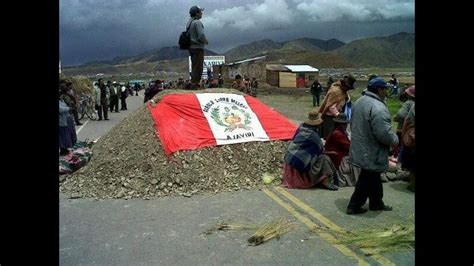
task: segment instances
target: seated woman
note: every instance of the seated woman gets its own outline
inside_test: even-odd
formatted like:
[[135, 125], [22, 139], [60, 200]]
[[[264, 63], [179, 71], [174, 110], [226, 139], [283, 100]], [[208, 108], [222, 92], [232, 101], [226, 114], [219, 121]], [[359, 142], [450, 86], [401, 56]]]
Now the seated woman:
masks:
[[319, 184], [330, 190], [338, 190], [338, 187], [334, 185], [334, 179], [337, 179], [337, 171], [329, 157], [323, 153], [324, 147], [320, 136], [318, 126], [323, 122], [320, 113], [316, 110], [309, 112], [308, 120], [304, 121], [298, 128], [289, 146], [284, 158], [283, 185], [289, 188], [309, 188]]
[[405, 119], [402, 129], [402, 147], [401, 160], [402, 166], [401, 164], [402, 169], [409, 171], [409, 179], [410, 185], [409, 183], [408, 189], [415, 192], [415, 168], [416, 170], [415, 163], [415, 104], [413, 104], [408, 113]]
[[350, 122], [346, 114], [341, 113], [332, 120], [335, 122], [335, 128], [330, 135], [327, 140], [325, 144], [325, 152], [331, 159], [331, 160], [338, 171], [338, 175], [339, 179], [335, 180], [335, 184], [340, 187], [345, 186], [355, 186], [356, 181], [358, 176], [360, 172], [360, 169], [349, 162], [349, 156], [350, 140], [347, 131], [347, 126]]

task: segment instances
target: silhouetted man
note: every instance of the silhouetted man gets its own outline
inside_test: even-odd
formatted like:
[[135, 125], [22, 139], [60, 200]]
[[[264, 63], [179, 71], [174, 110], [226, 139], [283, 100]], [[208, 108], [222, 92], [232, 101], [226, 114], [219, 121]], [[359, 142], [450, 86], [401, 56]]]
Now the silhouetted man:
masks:
[[189, 25], [190, 42], [190, 46], [189, 51], [191, 58], [192, 71], [191, 74], [191, 89], [196, 89], [200, 86], [199, 84], [202, 76], [204, 59], [204, 46], [208, 44], [208, 41], [204, 33], [204, 26], [200, 20], [202, 17], [204, 9], [198, 6], [192, 6], [189, 12], [191, 17], [188, 22], [186, 29]]

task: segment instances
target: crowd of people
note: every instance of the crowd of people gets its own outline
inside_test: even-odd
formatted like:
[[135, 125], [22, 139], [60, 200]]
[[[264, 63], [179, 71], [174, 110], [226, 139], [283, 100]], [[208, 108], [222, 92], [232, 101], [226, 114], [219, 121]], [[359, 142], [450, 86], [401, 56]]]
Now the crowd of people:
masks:
[[[101, 77], [97, 82], [94, 82], [94, 87], [93, 91], [95, 106], [98, 116], [98, 121], [105, 120], [109, 120], [108, 114], [113, 112], [117, 113], [128, 110], [127, 107], [127, 100], [128, 96], [138, 96], [138, 91], [141, 90], [141, 85], [137, 83], [135, 84], [123, 83], [119, 83], [115, 81], [110, 81], [105, 82]], [[120, 103], [120, 110], [119, 107], [119, 101]]]
[[[308, 119], [299, 125], [284, 156], [283, 175], [283, 185], [289, 188], [308, 188], [317, 186], [336, 191], [339, 187], [350, 186], [355, 187], [346, 211], [347, 214], [359, 214], [367, 211], [363, 206], [368, 200], [370, 211], [391, 211], [392, 207], [384, 203], [381, 173], [388, 171], [390, 158], [397, 158], [401, 164], [401, 168], [409, 172], [408, 178], [409, 184], [408, 189], [415, 191], [415, 85], [411, 86], [400, 94], [398, 82], [394, 75], [388, 83], [376, 75], [370, 76], [367, 87], [362, 93], [361, 97], [352, 105], [348, 92], [355, 89], [355, 76], [347, 75], [335, 82], [331, 76], [327, 83], [327, 93], [320, 104], [322, 86], [317, 78], [310, 87], [313, 98], [313, 110], [309, 112]], [[201, 88], [223, 88], [224, 80], [220, 73], [216, 79], [210, 74], [207, 79], [202, 79], [204, 48], [208, 43], [201, 20], [203, 9], [198, 6], [192, 6], [189, 12], [191, 17], [188, 23], [191, 42], [189, 50], [192, 63], [191, 79], [185, 81], [181, 78], [175, 82], [156, 80], [145, 91], [144, 103], [148, 101], [161, 91], [172, 88], [193, 90]], [[129, 95], [138, 95], [138, 91], [143, 88], [138, 84], [123, 84], [100, 79], [94, 85], [94, 98], [99, 120], [108, 120], [108, 111], [119, 113], [119, 98], [122, 111], [127, 109], [126, 100]], [[73, 92], [71, 83], [61, 79], [59, 89], [59, 140], [60, 154], [67, 154], [67, 149], [73, 146], [77, 139], [74, 125], [81, 125], [77, 112], [77, 101]], [[250, 79], [237, 74], [230, 87], [256, 98], [258, 85], [256, 78]], [[390, 114], [384, 99], [392, 95], [398, 95], [403, 104], [393, 119], [398, 124], [395, 133], [392, 129]]]
[[[368, 211], [362, 206], [369, 200], [369, 210], [376, 211], [391, 211], [392, 207], [384, 203], [383, 198], [382, 174], [388, 170], [390, 158], [396, 158], [401, 168], [408, 172], [409, 190], [415, 192], [415, 85], [411, 86], [400, 94], [400, 99], [403, 103], [393, 120], [398, 122], [396, 133], [392, 130], [390, 113], [384, 100], [389, 96], [391, 86], [381, 78], [375, 75], [371, 76], [366, 89], [352, 107], [348, 91], [353, 90], [356, 79], [350, 74], [341, 79], [331, 83], [323, 102], [319, 105], [318, 95], [321, 91], [321, 86], [317, 80], [313, 84], [312, 89], [314, 109], [308, 113], [308, 119], [301, 124], [294, 135], [284, 157], [283, 178], [283, 185], [289, 188], [300, 188], [321, 187], [331, 190], [336, 190], [340, 187], [349, 186], [355, 187], [346, 211], [347, 214], [359, 214]], [[240, 83], [235, 85], [241, 87]]]
[[[145, 87], [138, 83], [130, 83], [111, 81], [104, 82], [101, 77], [98, 81], [93, 83], [92, 98], [93, 104], [98, 116], [98, 121], [105, 120], [109, 120], [109, 113], [118, 113], [121, 111], [127, 111], [127, 100], [128, 96], [138, 96], [138, 92]], [[78, 98], [75, 94], [72, 82], [61, 79], [59, 82], [59, 141], [60, 155], [65, 155], [69, 153], [69, 148], [72, 148], [77, 141], [77, 137], [75, 127], [82, 125], [79, 118], [78, 109], [79, 105]]]

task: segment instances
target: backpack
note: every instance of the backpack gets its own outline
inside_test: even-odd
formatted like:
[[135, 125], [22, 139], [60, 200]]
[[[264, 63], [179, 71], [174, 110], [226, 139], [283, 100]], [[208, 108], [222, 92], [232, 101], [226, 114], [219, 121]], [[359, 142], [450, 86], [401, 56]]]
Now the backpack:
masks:
[[192, 23], [192, 20], [189, 24], [189, 25], [186, 30], [187, 31], [182, 32], [179, 38], [178, 45], [179, 43], [179, 49], [182, 50], [188, 50], [190, 47], [191, 41], [190, 36], [189, 29]]

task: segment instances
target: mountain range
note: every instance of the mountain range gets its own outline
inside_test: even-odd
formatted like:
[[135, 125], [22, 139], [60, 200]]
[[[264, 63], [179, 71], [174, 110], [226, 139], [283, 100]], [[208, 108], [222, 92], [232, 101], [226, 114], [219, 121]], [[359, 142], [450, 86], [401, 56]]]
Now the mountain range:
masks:
[[[414, 67], [415, 34], [402, 32], [385, 37], [377, 37], [355, 40], [347, 44], [337, 39], [322, 40], [311, 38], [301, 38], [279, 43], [269, 39], [261, 40], [238, 46], [223, 53], [228, 63], [257, 56], [266, 55], [267, 63], [304, 64], [308, 64], [320, 68], [374, 67]], [[141, 72], [152, 73], [159, 71], [186, 73], [188, 68], [188, 51], [182, 50], [175, 46], [154, 49], [136, 56], [124, 57], [118, 57], [108, 61], [92, 62], [77, 66], [63, 68], [63, 72], [68, 75], [89, 75], [98, 73], [113, 74], [124, 74]], [[219, 54], [209, 50], [205, 50], [205, 55], [217, 55]]]

